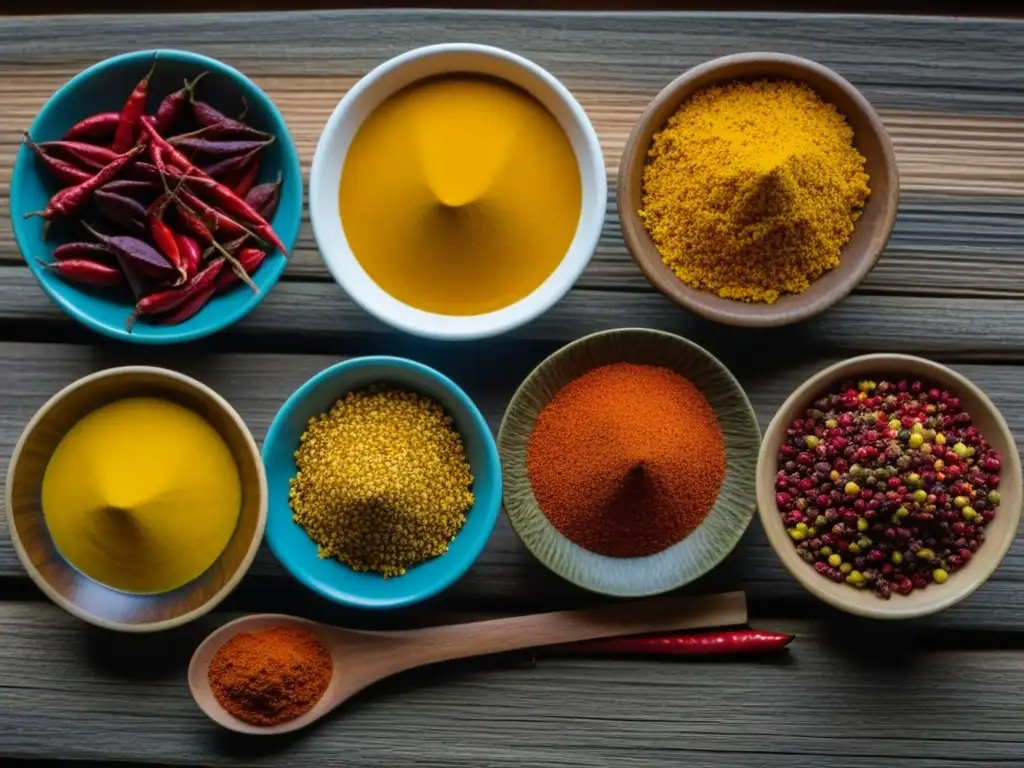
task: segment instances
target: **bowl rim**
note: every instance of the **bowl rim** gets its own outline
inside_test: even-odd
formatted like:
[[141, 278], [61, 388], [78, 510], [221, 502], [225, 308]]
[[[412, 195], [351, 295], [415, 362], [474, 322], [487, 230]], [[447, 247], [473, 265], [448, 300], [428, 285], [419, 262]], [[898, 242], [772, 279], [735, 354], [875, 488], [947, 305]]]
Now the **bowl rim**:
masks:
[[[592, 343], [597, 339], [609, 335], [626, 334], [636, 337], [649, 337], [658, 339], [660, 343], [684, 348], [708, 362], [729, 380], [735, 393], [739, 395], [738, 404], [743, 409], [759, 442], [762, 434], [755, 410], [743, 386], [729, 368], [716, 356], [704, 347], [688, 338], [668, 331], [637, 326], [601, 330], [573, 340], [555, 350], [536, 365], [524, 379], [509, 399], [498, 432], [498, 445], [504, 445], [504, 435], [513, 404], [520, 398], [528, 394], [528, 389], [544, 369], [555, 363], [558, 358], [581, 346]], [[506, 516], [523, 546], [553, 574], [574, 585], [591, 593], [627, 599], [662, 594], [688, 585], [712, 572], [736, 549], [754, 519], [756, 500], [750, 499], [743, 526], [730, 535], [729, 544], [711, 557], [698, 575], [682, 579], [655, 592], [638, 593], [600, 589], [563, 573], [551, 565], [551, 558], [536, 550], [527, 543], [517, 522], [518, 516], [508, 512], [514, 506], [505, 502]], [[662, 552], [651, 555], [624, 559], [638, 561], [660, 556], [679, 546], [695, 533], [697, 528], [691, 534]], [[551, 526], [551, 534], [572, 543], [590, 557], [600, 558], [607, 557], [584, 550]], [[756, 460], [750, 483], [756, 490]], [[505, 464], [502, 468], [504, 480]], [[505, 487], [503, 483], [503, 502]]]
[[[708, 60], [688, 69], [665, 86], [649, 103], [636, 121], [626, 140], [619, 162], [617, 181], [617, 212], [623, 237], [630, 256], [650, 283], [661, 293], [679, 306], [712, 321], [739, 327], [776, 327], [801, 321], [819, 314], [847, 297], [871, 271], [883, 254], [895, 224], [899, 206], [899, 170], [892, 141], [884, 123], [872, 105], [859, 89], [837, 72], [813, 60], [785, 53], [756, 51], [728, 55]], [[759, 304], [759, 313], [740, 316], [731, 310], [737, 302], [680, 283], [675, 275], [659, 269], [661, 258], [637, 213], [628, 206], [631, 175], [628, 170], [640, 154], [646, 155], [650, 139], [641, 144], [642, 137], [659, 129], [653, 125], [656, 112], [673, 101], [677, 108], [688, 95], [680, 96], [680, 92], [696, 81], [729, 66], [748, 63], [768, 65], [781, 63], [813, 74], [829, 81], [842, 91], [863, 115], [880, 142], [881, 159], [889, 189], [888, 197], [879, 199], [885, 207], [870, 252], [844, 282], [818, 300], [796, 308], [780, 311], [777, 304]], [[686, 289], [680, 293], [666, 289], [672, 279]]]
[[[300, 571], [293, 567], [294, 559], [281, 551], [272, 532], [273, 528], [268, 526], [267, 544], [278, 562], [300, 583], [313, 592], [335, 603], [361, 609], [382, 611], [405, 607], [422, 602], [444, 591], [466, 574], [479, 558], [491, 537], [502, 507], [502, 475], [500, 458], [495, 437], [475, 402], [456, 382], [436, 369], [412, 359], [389, 355], [366, 355], [339, 361], [312, 375], [289, 396], [277, 411], [267, 431], [261, 454], [265, 464], [268, 447], [281, 442], [286, 420], [308, 397], [312, 391], [327, 381], [342, 380], [352, 371], [373, 366], [413, 371], [418, 377], [434, 380], [467, 411], [470, 418], [469, 428], [480, 437], [484, 451], [488, 480], [496, 487], [495, 503], [476, 511], [483, 512], [486, 522], [478, 538], [470, 545], [462, 565], [446, 569], [441, 577], [424, 588], [400, 598], [367, 600], [359, 596], [328, 591], [310, 579], [305, 570]], [[334, 401], [353, 389], [340, 387]], [[380, 380], [387, 381], [386, 375]]]
[[[23, 430], [12, 452], [6, 475], [5, 499], [5, 514], [9, 535], [22, 565], [32, 580], [56, 605], [85, 622], [110, 630], [139, 634], [160, 631], [184, 625], [210, 612], [228, 596], [247, 573], [262, 542], [267, 518], [268, 499], [266, 475], [257, 445], [245, 422], [229, 402], [214, 390], [196, 379], [171, 369], [144, 365], [132, 365], [104, 369], [81, 377], [63, 387], [38, 408]], [[18, 535], [13, 512], [13, 479], [22, 451], [30, 436], [54, 407], [75, 391], [104, 379], [143, 374], [173, 380], [194, 390], [217, 406], [239, 429], [258, 476], [259, 507], [257, 523], [249, 547], [232, 576], [202, 605], [178, 617], [144, 624], [134, 624], [105, 620], [81, 609], [51, 587], [34, 566]]]
[[[456, 341], [481, 339], [505, 333], [535, 319], [560, 301], [576, 282], [592, 258], [603, 230], [607, 209], [608, 188], [606, 164], [599, 138], [586, 112], [566, 86], [549, 71], [529, 59], [500, 47], [473, 43], [454, 42], [429, 45], [409, 50], [385, 61], [366, 73], [341, 99], [328, 119], [319, 137], [310, 172], [310, 222], [323, 262], [337, 283], [355, 303], [372, 316], [398, 330], [425, 338]], [[570, 113], [573, 126], [585, 151], [574, 150], [583, 185], [579, 219], [573, 240], [555, 270], [528, 295], [505, 307], [477, 315], [454, 316], [418, 309], [396, 299], [379, 287], [362, 268], [345, 238], [337, 207], [320, 203], [316, 192], [327, 184], [336, 185], [333, 174], [328, 178], [328, 159], [337, 134], [369, 91], [382, 79], [395, 72], [425, 59], [454, 55], [466, 54], [497, 59], [520, 69], [554, 96]], [[588, 207], [587, 173], [597, 181], [591, 192], [593, 199]], [[451, 68], [450, 73], [474, 71], [470, 69]], [[343, 168], [348, 151], [347, 146], [340, 159]], [[571, 265], [559, 275], [559, 269], [567, 263]], [[561, 126], [571, 141], [570, 131]]]
[[921, 606], [904, 606], [895, 595], [888, 601], [880, 599], [864, 605], [843, 600], [827, 587], [834, 586], [850, 589], [846, 584], [835, 585], [825, 580], [809, 565], [796, 555], [796, 549], [789, 540], [781, 541], [783, 526], [775, 502], [774, 465], [779, 433], [785, 428], [782, 416], [799, 404], [807, 403], [825, 386], [842, 380], [850, 369], [868, 363], [904, 363], [925, 367], [935, 379], [953, 381], [959, 392], [968, 392], [993, 419], [1001, 438], [1010, 446], [1002, 472], [1020, 484], [1021, 462], [1012, 433], [1002, 414], [982, 389], [958, 372], [938, 362], [917, 356], [897, 353], [873, 353], [853, 357], [830, 365], [811, 376], [794, 390], [779, 407], [765, 431], [758, 455], [756, 481], [757, 509], [770, 546], [787, 571], [813, 596], [843, 612], [868, 618], [887, 620], [918, 618], [940, 612], [966, 599], [985, 583], [997, 569], [1013, 544], [1020, 526], [1021, 505], [1006, 510], [1012, 521], [1011, 533], [998, 543], [986, 538], [985, 549], [995, 554], [990, 565], [985, 564], [969, 575], [969, 580], [956, 584], [939, 599]]
[[[283, 135], [275, 136], [275, 143], [280, 144], [283, 154], [283, 169], [292, 168], [298, 181], [296, 210], [301, 224], [302, 206], [302, 173], [301, 160], [293, 137], [284, 116], [268, 94], [247, 76], [233, 66], [212, 57], [182, 49], [158, 48], [124, 52], [97, 62], [78, 72], [50, 95], [32, 120], [29, 131], [34, 138], [38, 122], [57, 98], [72, 92], [84, 82], [110, 68], [154, 57], [190, 63], [241, 82], [256, 94], [274, 120], [284, 128]], [[68, 315], [93, 331], [112, 339], [135, 344], [160, 346], [183, 343], [207, 337], [227, 328], [242, 319], [258, 305], [276, 284], [291, 258], [282, 258], [267, 286], [245, 304], [233, 310], [220, 313], [216, 321], [192, 330], [179, 330], [174, 335], [156, 336], [128, 332], [106, 326], [76, 304], [52, 288], [26, 255], [29, 251], [23, 243], [24, 235], [13, 211], [15, 196], [11, 195], [8, 202], [8, 211], [18, 249], [37, 282], [51, 300]], [[16, 152], [10, 180], [13, 189], [16, 174], [30, 172], [25, 166], [31, 155], [22, 144]], [[276, 248], [268, 258], [280, 254]], [[294, 241], [286, 244], [294, 250]]]

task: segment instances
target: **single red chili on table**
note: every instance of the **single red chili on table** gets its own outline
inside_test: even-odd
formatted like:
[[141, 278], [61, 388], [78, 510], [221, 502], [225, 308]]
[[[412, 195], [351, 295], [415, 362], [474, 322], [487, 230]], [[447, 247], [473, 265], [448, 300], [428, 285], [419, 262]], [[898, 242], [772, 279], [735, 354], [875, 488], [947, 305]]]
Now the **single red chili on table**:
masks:
[[66, 184], [76, 185], [91, 179], [92, 174], [56, 157], [49, 154], [38, 145], [33, 142], [28, 133], [24, 133], [23, 142], [39, 159], [54, 178]]
[[115, 132], [120, 121], [120, 112], [107, 112], [90, 115], [77, 123], [64, 134], [64, 140], [102, 140], [110, 138]]
[[111, 149], [118, 153], [125, 152], [134, 144], [140, 121], [145, 109], [149, 81], [155, 70], [158, 58], [154, 56], [151, 68], [142, 80], [136, 85], [122, 109]]
[[116, 267], [83, 258], [74, 258], [50, 263], [38, 262], [44, 267], [71, 281], [87, 285], [107, 287], [120, 285], [124, 283], [124, 274]]
[[134, 160], [144, 148], [142, 144], [119, 156], [104, 168], [88, 179], [74, 186], [61, 190], [52, 197], [44, 210], [28, 213], [24, 217], [40, 216], [46, 219], [50, 219], [59, 216], [68, 216], [84, 207], [89, 201], [94, 191], [111, 179], [123, 168]]
[[671, 634], [601, 639], [568, 645], [563, 648], [571, 652], [602, 654], [641, 654], [687, 656], [704, 656], [770, 652], [783, 649], [795, 639], [793, 635], [749, 629], [739, 629], [697, 634]]

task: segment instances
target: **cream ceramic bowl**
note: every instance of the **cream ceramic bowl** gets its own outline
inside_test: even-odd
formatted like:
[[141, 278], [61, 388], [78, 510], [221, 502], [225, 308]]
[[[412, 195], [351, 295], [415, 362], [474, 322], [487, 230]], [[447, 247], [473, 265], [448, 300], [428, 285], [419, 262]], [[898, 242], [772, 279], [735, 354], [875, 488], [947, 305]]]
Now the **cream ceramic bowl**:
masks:
[[[171, 370], [145, 366], [107, 369], [78, 379], [50, 398], [29, 421], [15, 448], [8, 468], [5, 499], [8, 530], [21, 563], [36, 585], [57, 605], [81, 619], [107, 629], [128, 632], [149, 632], [177, 627], [209, 612], [233, 590], [247, 571], [262, 540], [267, 514], [267, 482], [257, 446], [244, 422], [228, 402], [204, 384]], [[158, 594], [130, 594], [109, 588], [83, 575], [62, 557], [55, 546], [43, 517], [40, 495], [43, 475], [57, 445], [71, 427], [92, 411], [111, 402], [133, 396], [157, 396], [178, 402], [204, 417], [224, 438], [238, 466], [242, 485], [242, 505], [238, 523], [224, 551], [206, 572], [178, 589]]]
[[[448, 340], [478, 339], [500, 334], [531, 321], [552, 306], [570, 289], [591, 258], [604, 224], [607, 202], [607, 181], [604, 159], [596, 133], [580, 104], [553, 75], [529, 60], [500, 48], [466, 43], [450, 43], [415, 49], [383, 63], [361, 79], [338, 104], [323, 130], [312, 163], [309, 194], [310, 217], [315, 238], [327, 268], [350, 297], [366, 311], [399, 330], [426, 337]], [[502, 309], [478, 315], [450, 316], [419, 310], [396, 299], [379, 287], [359, 264], [346, 239], [339, 212], [339, 182], [349, 147], [362, 122], [390, 95], [424, 78], [451, 73], [482, 74], [502, 79], [530, 93], [557, 118], [576, 153], [582, 186], [582, 204], [576, 233], [559, 266], [533, 293]]]
[[[756, 489], [760, 517], [771, 546], [788, 571], [812, 594], [838, 609], [869, 618], [886, 619], [914, 618], [938, 612], [965, 599], [986, 581], [999, 565], [1016, 537], [1021, 517], [1022, 485], [1020, 457], [1012, 435], [1004, 419], [986, 395], [966, 378], [947, 367], [926, 359], [900, 354], [873, 354], [850, 359], [827, 368], [810, 378], [789, 397], [776, 414], [765, 433], [757, 463]], [[912, 377], [929, 381], [956, 394], [989, 444], [999, 451], [1003, 465], [1000, 476], [1001, 501], [994, 520], [985, 527], [986, 539], [966, 566], [951, 574], [945, 584], [933, 584], [904, 596], [895, 593], [887, 600], [880, 598], [869, 588], [859, 590], [844, 583], [835, 583], [819, 574], [798, 556], [794, 543], [787, 533], [775, 501], [775, 478], [778, 463], [777, 452], [792, 421], [803, 413], [817, 397], [830, 391], [843, 381], [886, 376], [900, 378]]]

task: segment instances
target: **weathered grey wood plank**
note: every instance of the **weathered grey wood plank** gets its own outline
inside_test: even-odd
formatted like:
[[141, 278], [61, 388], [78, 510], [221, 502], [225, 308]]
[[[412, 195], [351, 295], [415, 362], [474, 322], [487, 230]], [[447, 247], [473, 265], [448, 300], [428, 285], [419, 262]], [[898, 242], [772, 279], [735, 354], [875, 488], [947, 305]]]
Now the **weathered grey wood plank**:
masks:
[[0, 754], [6, 757], [96, 759], [234, 766], [328, 765], [497, 766], [763, 766], [767, 768], [872, 767], [896, 760], [930, 768], [989, 765], [1018, 760], [1024, 749], [1024, 716], [1016, 701], [1024, 679], [1024, 651], [927, 651], [888, 646], [877, 656], [814, 623], [789, 623], [767, 626], [800, 633], [788, 658], [675, 663], [540, 656], [532, 667], [524, 654], [423, 670], [370, 690], [317, 727], [282, 741], [231, 738], [207, 720], [189, 698], [184, 672], [188, 656], [204, 632], [228, 618], [220, 613], [171, 636], [126, 638], [94, 631], [49, 605], [0, 603]]
[[[181, 370], [209, 384], [233, 403], [260, 441], [279, 406], [306, 378], [340, 358], [325, 355], [271, 354], [197, 354], [194, 349], [149, 350], [44, 344], [5, 344], [0, 344], [0, 390], [8, 394], [0, 401], [0, 466], [5, 465], [25, 423], [46, 398], [78, 376], [111, 365], [148, 362]], [[442, 603], [459, 610], [525, 610], [574, 604], [589, 597], [551, 575], [526, 552], [503, 516], [484, 554], [468, 575], [446, 594]], [[753, 611], [762, 615], [813, 609], [818, 607], [780, 566], [756, 519], [738, 550], [697, 588], [706, 589], [744, 588], [750, 596]], [[1013, 596], [1024, 586], [1024, 545], [1019, 541], [989, 584], [967, 602], [932, 620], [934, 626], [1024, 630], [1024, 606]], [[522, 353], [507, 361], [505, 370], [495, 370], [491, 360], [473, 356], [473, 364], [441, 350], [425, 350], [418, 358], [454, 377], [478, 402], [492, 428], [498, 427], [507, 400], [525, 371], [537, 360]], [[756, 370], [750, 365], [736, 368], [764, 427], [792, 388], [828, 360]], [[986, 390], [1003, 411], [1015, 435], [1024, 436], [1024, 401], [1018, 389], [1019, 368], [1012, 366], [957, 366]], [[264, 580], [238, 603], [256, 611], [307, 601], [302, 588], [288, 579], [265, 546], [253, 567], [252, 575], [273, 579], [273, 596], [264, 589]], [[6, 532], [6, 522], [0, 519], [0, 577], [18, 577], [23, 574]]]
[[[474, 355], [515, 346], [539, 344], [548, 348], [596, 331], [623, 326], [652, 327], [684, 335], [704, 345], [727, 362], [755, 357], [760, 365], [776, 365], [820, 355], [838, 356], [880, 351], [916, 353], [945, 360], [1024, 360], [1024, 300], [854, 295], [822, 315], [795, 326], [756, 333], [712, 324], [684, 311], [657, 293], [575, 289], [539, 319], [501, 338], [470, 345], [442, 345], [395, 334], [354, 304], [335, 283], [284, 280], [278, 284], [251, 314], [210, 341], [221, 348], [236, 346], [258, 349], [324, 351], [353, 354], [377, 352], [418, 355], [423, 350], [445, 349], [455, 358], [471, 350]], [[0, 323], [5, 338], [74, 338], [96, 344], [101, 338], [81, 328], [48, 299], [25, 266], [0, 266]], [[504, 373], [507, 362], [495, 351], [495, 360]], [[1007, 282], [1019, 270], [1007, 266]]]

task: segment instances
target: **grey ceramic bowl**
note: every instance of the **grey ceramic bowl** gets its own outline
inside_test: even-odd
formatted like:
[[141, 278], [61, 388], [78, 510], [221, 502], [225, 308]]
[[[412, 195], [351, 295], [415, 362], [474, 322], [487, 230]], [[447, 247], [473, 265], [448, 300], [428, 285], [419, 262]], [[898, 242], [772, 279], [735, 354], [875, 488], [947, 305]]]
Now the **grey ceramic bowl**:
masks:
[[[760, 436], [755, 414], [741, 386], [721, 362], [697, 344], [669, 333], [635, 328], [607, 331], [587, 336], [567, 345], [543, 361], [520, 386], [508, 406], [499, 431], [498, 444], [502, 464], [505, 508], [513, 527], [527, 548], [548, 568], [571, 583], [597, 593], [621, 597], [638, 597], [662, 593], [688, 584], [711, 570], [735, 547], [753, 517], [756, 462]], [[725, 439], [727, 471], [719, 496], [710, 514], [696, 530], [680, 542], [659, 553], [645, 557], [617, 558], [592, 553], [569, 540], [554, 528], [537, 505], [526, 471], [526, 447], [539, 413], [564, 386], [593, 369], [618, 362], [660, 366], [675, 370], [698, 387], [714, 409]]]
[[[213, 390], [195, 380], [170, 370], [143, 365], [104, 370], [77, 380], [50, 398], [29, 421], [15, 449], [8, 469], [5, 500], [8, 529], [21, 563], [36, 585], [60, 607], [83, 620], [108, 629], [129, 632], [149, 632], [177, 627], [206, 613], [223, 600], [245, 575], [262, 540], [267, 514], [267, 483], [259, 453], [249, 430], [235, 410]], [[132, 396], [162, 397], [180, 403], [204, 417], [224, 438], [238, 467], [242, 484], [242, 505], [238, 523], [224, 551], [204, 574], [173, 591], [151, 595], [131, 594], [112, 589], [83, 575], [63, 558], [55, 546], [43, 516], [41, 501], [42, 478], [53, 452], [68, 430], [90, 412], [108, 403]]]

